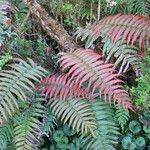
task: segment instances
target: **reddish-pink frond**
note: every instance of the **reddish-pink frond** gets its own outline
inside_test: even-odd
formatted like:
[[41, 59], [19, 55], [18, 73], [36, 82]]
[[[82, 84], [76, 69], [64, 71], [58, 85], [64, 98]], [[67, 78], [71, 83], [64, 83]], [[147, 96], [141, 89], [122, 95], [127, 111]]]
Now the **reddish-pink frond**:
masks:
[[[150, 20], [146, 17], [141, 16], [117, 14], [118, 15], [109, 16], [104, 18], [98, 22], [89, 27], [87, 27], [88, 29], [89, 34], [85, 37], [89, 37], [88, 38], [86, 45], [89, 48], [94, 41], [102, 34], [104, 39], [111, 38], [111, 41], [114, 43], [121, 39], [121, 44], [126, 41], [127, 41], [128, 44], [132, 44], [132, 45], [136, 42], [138, 42], [140, 47], [142, 47], [143, 44], [146, 40], [148, 44], [150, 41]], [[87, 29], [80, 31], [80, 36], [85, 36], [86, 34]]]
[[86, 99], [92, 98], [91, 94], [86, 91], [86, 90], [81, 87], [78, 86], [78, 84], [76, 84], [74, 80], [70, 79], [65, 75], [50, 75], [41, 81], [41, 83], [36, 87], [35, 91], [42, 89], [41, 95], [45, 96], [47, 98], [58, 98], [58, 97], [63, 100], [66, 100], [68, 98], [88, 98]]
[[65, 69], [69, 67], [69, 71], [66, 75], [72, 79], [74, 79], [75, 83], [80, 86], [78, 87], [80, 88], [84, 85], [88, 91], [94, 95], [98, 88], [99, 92], [99, 96], [103, 95], [105, 98], [105, 100], [114, 101], [115, 104], [118, 104], [124, 106], [124, 108], [128, 108], [128, 109], [132, 108], [132, 106], [130, 98], [128, 95], [127, 91], [124, 90], [122, 84], [123, 80], [122, 82], [118, 77], [120, 75], [116, 74], [115, 75], [115, 70], [112, 66], [114, 65], [104, 63], [101, 56], [98, 54], [89, 49], [80, 49], [82, 48], [78, 49], [73, 52], [67, 53], [63, 52], [59, 53], [60, 57], [58, 61], [59, 61], [62, 68]]

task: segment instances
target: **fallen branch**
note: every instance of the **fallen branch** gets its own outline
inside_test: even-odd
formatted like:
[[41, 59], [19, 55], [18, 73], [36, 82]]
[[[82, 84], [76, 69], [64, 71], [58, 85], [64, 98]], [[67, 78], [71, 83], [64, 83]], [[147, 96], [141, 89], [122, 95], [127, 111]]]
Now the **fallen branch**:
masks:
[[74, 40], [67, 32], [59, 22], [58, 22], [50, 16], [49, 15], [36, 1], [37, 0], [23, 0], [28, 7], [31, 13], [39, 22], [42, 27], [52, 39], [54, 39], [61, 47], [67, 51], [73, 51], [73, 50], [78, 48], [78, 47]]

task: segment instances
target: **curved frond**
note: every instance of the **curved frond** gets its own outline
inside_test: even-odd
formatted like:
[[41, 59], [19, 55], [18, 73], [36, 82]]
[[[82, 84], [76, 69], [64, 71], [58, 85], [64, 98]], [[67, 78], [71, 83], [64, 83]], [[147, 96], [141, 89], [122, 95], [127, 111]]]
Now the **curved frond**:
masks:
[[47, 97], [52, 98], [61, 98], [59, 99], [64, 100], [68, 98], [78, 98], [82, 97], [86, 98], [90, 98], [90, 94], [84, 89], [78, 86], [78, 84], [76, 84], [74, 80], [69, 80], [68, 76], [64, 75], [60, 75], [54, 74], [56, 75], [50, 75], [41, 81], [41, 83], [36, 87], [36, 91], [37, 90], [43, 87], [42, 92], [41, 94], [45, 96], [47, 99]]
[[99, 100], [95, 100], [92, 105], [93, 110], [95, 115], [97, 124], [97, 128], [94, 131], [95, 136], [96, 134], [96, 138], [93, 138], [91, 135], [87, 136], [81, 136], [82, 146], [83, 144], [84, 149], [89, 150], [114, 150], [116, 149], [115, 146], [118, 142], [118, 140], [120, 133], [118, 132], [118, 128], [114, 120], [113, 121], [113, 116], [114, 112], [112, 108], [107, 104]]
[[54, 115], [61, 120], [64, 124], [67, 123], [68, 123], [69, 127], [72, 127], [72, 129], [78, 131], [76, 132], [81, 132], [82, 134], [86, 134], [90, 132], [93, 134], [93, 129], [96, 128], [95, 120], [92, 109], [90, 103], [86, 100], [80, 100], [72, 99], [70, 100], [63, 101], [57, 100], [50, 100], [50, 107]]
[[38, 138], [42, 127], [43, 127], [43, 123], [39, 121], [39, 119], [41, 116], [42, 118], [45, 113], [45, 108], [46, 107], [42, 106], [41, 102], [43, 102], [43, 99], [39, 99], [41, 98], [37, 99], [36, 100], [31, 106], [28, 106], [24, 112], [20, 112], [15, 116], [14, 129], [14, 140], [16, 148], [16, 150], [28, 150], [37, 149], [38, 145], [39, 147], [39, 142]]
[[81, 36], [83, 41], [85, 38], [89, 38], [88, 39], [86, 43], [86, 47], [89, 48], [95, 40], [96, 40], [101, 36], [102, 32], [104, 36], [104, 39], [111, 38], [111, 42], [114, 43], [116, 43], [121, 37], [121, 44], [126, 41], [127, 41], [127, 45], [132, 45], [136, 42], [138, 42], [140, 47], [142, 47], [143, 43], [145, 46], [145, 42], [148, 46], [149, 45], [150, 39], [150, 21], [147, 17], [131, 15], [127, 15], [117, 14], [118, 15], [109, 16], [104, 18], [98, 22], [97, 22], [91, 26], [86, 28], [85, 30], [80, 30], [75, 34], [78, 34], [77, 38]]
[[132, 111], [132, 105], [130, 101], [131, 101], [126, 91], [124, 90], [122, 84], [121, 86], [122, 81], [116, 78], [120, 75], [114, 73], [115, 69], [112, 68], [113, 64], [105, 64], [103, 60], [102, 61], [101, 56], [89, 49], [77, 49], [77, 50], [71, 53], [63, 53], [65, 52], [60, 53], [61, 57], [59, 58], [60, 66], [62, 67], [62, 71], [63, 70], [69, 67], [70, 67], [70, 71], [66, 74], [72, 78], [70, 79], [74, 79], [77, 84], [79, 84], [79, 87], [88, 82], [87, 88], [89, 92], [92, 91], [92, 95], [98, 88], [99, 92], [99, 96], [104, 95], [106, 101], [107, 97], [110, 102], [113, 100], [114, 104], [118, 104], [123, 106], [126, 109], [131, 109]]
[[138, 54], [140, 52], [139, 48], [138, 48], [135, 46], [130, 46], [125, 43], [121, 44], [121, 42], [119, 39], [115, 44], [111, 43], [111, 40], [109, 39], [108, 38], [105, 42], [103, 39], [104, 45], [102, 51], [103, 51], [103, 55], [107, 56], [106, 57], [106, 61], [104, 62], [108, 63], [113, 57], [116, 58], [115, 65], [114, 63], [115, 67], [116, 67], [120, 66], [119, 73], [123, 72], [127, 72], [125, 71], [129, 68], [129, 64], [132, 67], [135, 72], [136, 72], [137, 76], [140, 74], [140, 67], [142, 60], [142, 56]]
[[19, 60], [19, 63], [16, 63], [10, 66], [12, 68], [9, 70], [2, 70], [0, 73], [0, 112], [1, 118], [0, 116], [1, 124], [3, 119], [7, 121], [8, 120], [8, 116], [12, 116], [15, 112], [17, 107], [18, 108], [19, 108], [17, 100], [19, 99], [24, 102], [26, 101], [26, 91], [33, 93], [34, 88], [35, 88], [34, 84], [35, 80], [37, 82], [42, 79], [43, 76], [45, 76], [44, 74], [46, 71], [42, 67], [38, 66], [30, 59], [28, 59], [28, 63], [22, 60]]
[[8, 123], [6, 124], [4, 125], [6, 126], [1, 126], [0, 124], [0, 150], [5, 150], [8, 144], [8, 142], [12, 141], [13, 133], [13, 128], [12, 124]]

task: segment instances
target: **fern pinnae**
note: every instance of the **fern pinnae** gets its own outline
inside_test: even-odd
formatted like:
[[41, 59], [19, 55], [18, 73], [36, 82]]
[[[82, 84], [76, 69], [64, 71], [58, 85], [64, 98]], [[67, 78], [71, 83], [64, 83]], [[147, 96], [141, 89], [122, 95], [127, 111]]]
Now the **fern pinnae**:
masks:
[[[42, 106], [42, 103], [44, 100], [45, 99], [37, 98], [36, 97], [35, 102], [34, 101], [30, 107], [29, 105], [23, 113], [19, 112], [15, 115], [14, 128], [14, 136], [15, 134], [14, 140], [16, 148], [16, 150], [25, 149], [29, 150], [33, 149], [37, 149], [37, 148], [39, 145], [39, 136], [40, 132], [43, 127], [43, 122], [40, 122], [39, 119], [43, 113], [44, 116], [45, 112], [45, 108], [46, 107]], [[24, 119], [21, 118], [24, 117]]]
[[96, 128], [95, 119], [93, 115], [92, 109], [90, 107], [90, 102], [89, 104], [87, 100], [79, 100], [73, 99], [69, 99], [65, 101], [55, 100], [50, 100], [49, 103], [51, 109], [55, 116], [56, 115], [64, 124], [68, 122], [68, 125], [78, 132], [81, 132], [82, 134], [86, 134], [90, 132], [94, 137], [93, 131], [92, 133], [94, 127], [95, 128]]
[[[105, 64], [101, 56], [89, 49], [78, 49], [72, 53], [63, 53], [58, 54], [61, 55], [59, 61], [61, 66], [65, 69], [65, 68], [70, 67], [70, 71], [66, 74], [72, 78], [74, 78], [75, 82], [81, 86], [86, 82], [88, 81], [88, 85], [87, 85], [89, 92], [90, 92], [94, 93], [97, 88], [99, 91], [99, 96], [104, 95], [106, 101], [108, 95], [109, 101], [111, 101], [112, 100], [127, 109], [131, 109], [132, 111], [132, 106], [131, 101], [127, 93], [123, 88], [123, 86], [121, 86], [122, 81], [118, 79], [117, 78], [118, 74], [115, 74], [115, 69], [112, 68], [113, 64]], [[119, 85], [120, 87], [117, 86]]]
[[16, 63], [12, 65], [11, 66], [12, 69], [10, 70], [2, 70], [2, 72], [0, 72], [0, 90], [1, 88], [0, 95], [0, 110], [2, 117], [4, 120], [8, 120], [8, 116], [10, 115], [11, 117], [14, 113], [16, 108], [19, 108], [17, 100], [18, 98], [22, 101], [25, 102], [26, 100], [26, 95], [24, 91], [24, 89], [31, 93], [33, 93], [33, 90], [35, 87], [33, 82], [35, 81], [39, 81], [44, 75], [45, 77], [46, 70], [41, 68], [42, 67], [38, 66], [35, 64], [29, 58], [29, 63], [27, 63], [24, 61], [19, 59], [19, 62], [21, 63]]
[[49, 108], [46, 109], [45, 117], [43, 117], [43, 124], [44, 124], [43, 128], [42, 128], [39, 136], [41, 137], [44, 136], [48, 136], [46, 137], [50, 138], [50, 136], [53, 132], [55, 129], [56, 126], [57, 128], [57, 120], [55, 116], [54, 116]]
[[9, 142], [11, 142], [12, 138], [14, 134], [13, 126], [12, 126], [11, 122], [7, 122], [7, 124], [6, 122], [4, 126], [1, 126], [0, 124], [0, 150], [5, 150], [6, 149]]
[[76, 84], [74, 80], [70, 79], [69, 79], [67, 75], [62, 75], [56, 74], [54, 75], [50, 75], [43, 79], [35, 89], [35, 91], [42, 89], [41, 95], [45, 96], [45, 98], [51, 98], [55, 99], [56, 98], [60, 98], [61, 100], [65, 100], [69, 98], [82, 98], [80, 97], [88, 98], [92, 97], [86, 90], [78, 86], [80, 85]]
[[108, 63], [109, 62], [111, 58], [115, 57], [116, 59], [114, 66], [115, 68], [118, 67], [119, 67], [119, 74], [123, 72], [123, 73], [126, 72], [126, 71], [129, 67], [130, 64], [131, 66], [137, 75], [137, 77], [140, 73], [140, 65], [143, 59], [142, 58], [139, 54], [140, 50], [139, 48], [135, 46], [130, 46], [126, 44], [128, 43], [124, 42], [122, 45], [120, 40], [115, 43], [116, 44], [111, 43], [111, 40], [109, 39], [105, 40], [103, 40], [104, 44], [103, 50], [101, 51], [103, 51], [103, 55], [107, 56], [106, 57], [106, 61], [104, 62]]
[[109, 16], [104, 18], [95, 24], [81, 31], [80, 30], [79, 36], [84, 36], [88, 29], [88, 33], [89, 33], [87, 37], [86, 47], [88, 48], [92, 45], [94, 41], [98, 39], [105, 30], [105, 34], [102, 35], [104, 36], [103, 39], [105, 40], [109, 38], [111, 38], [111, 42], [114, 43], [116, 43], [121, 37], [121, 45], [126, 40], [128, 45], [132, 45], [136, 42], [140, 43], [139, 44], [140, 49], [146, 40], [146, 43], [149, 43], [150, 37], [149, 38], [150, 26], [150, 22], [147, 17], [144, 17], [132, 15], [128, 15], [116, 14], [118, 15]]
[[96, 138], [94, 138], [90, 135], [86, 136], [82, 135], [81, 138], [81, 139], [84, 149], [89, 150], [98, 150], [100, 149], [107, 150], [109, 149], [114, 150], [116, 149], [115, 146], [118, 142], [118, 139], [120, 134], [118, 130], [119, 130], [117, 126], [117, 125], [113, 119], [113, 109], [107, 104], [98, 99], [92, 102], [92, 106], [96, 119], [97, 127], [94, 131], [94, 133], [96, 136]]
[[115, 115], [114, 118], [119, 124], [122, 130], [123, 132], [124, 130], [126, 125], [129, 119], [130, 115], [128, 110], [124, 110], [123, 108], [119, 108], [115, 111]]

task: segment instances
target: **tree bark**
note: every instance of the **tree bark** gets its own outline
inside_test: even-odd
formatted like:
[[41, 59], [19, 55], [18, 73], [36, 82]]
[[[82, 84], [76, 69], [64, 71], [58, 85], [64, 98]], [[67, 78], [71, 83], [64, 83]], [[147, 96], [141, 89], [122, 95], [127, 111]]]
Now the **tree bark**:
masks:
[[37, 0], [23, 0], [28, 7], [32, 15], [38, 20], [42, 27], [52, 39], [54, 39], [61, 47], [67, 51], [72, 51], [78, 48], [78, 46], [75, 42], [75, 41], [67, 32], [62, 25], [50, 16], [49, 15], [45, 10], [45, 9], [40, 6], [36, 1]]

